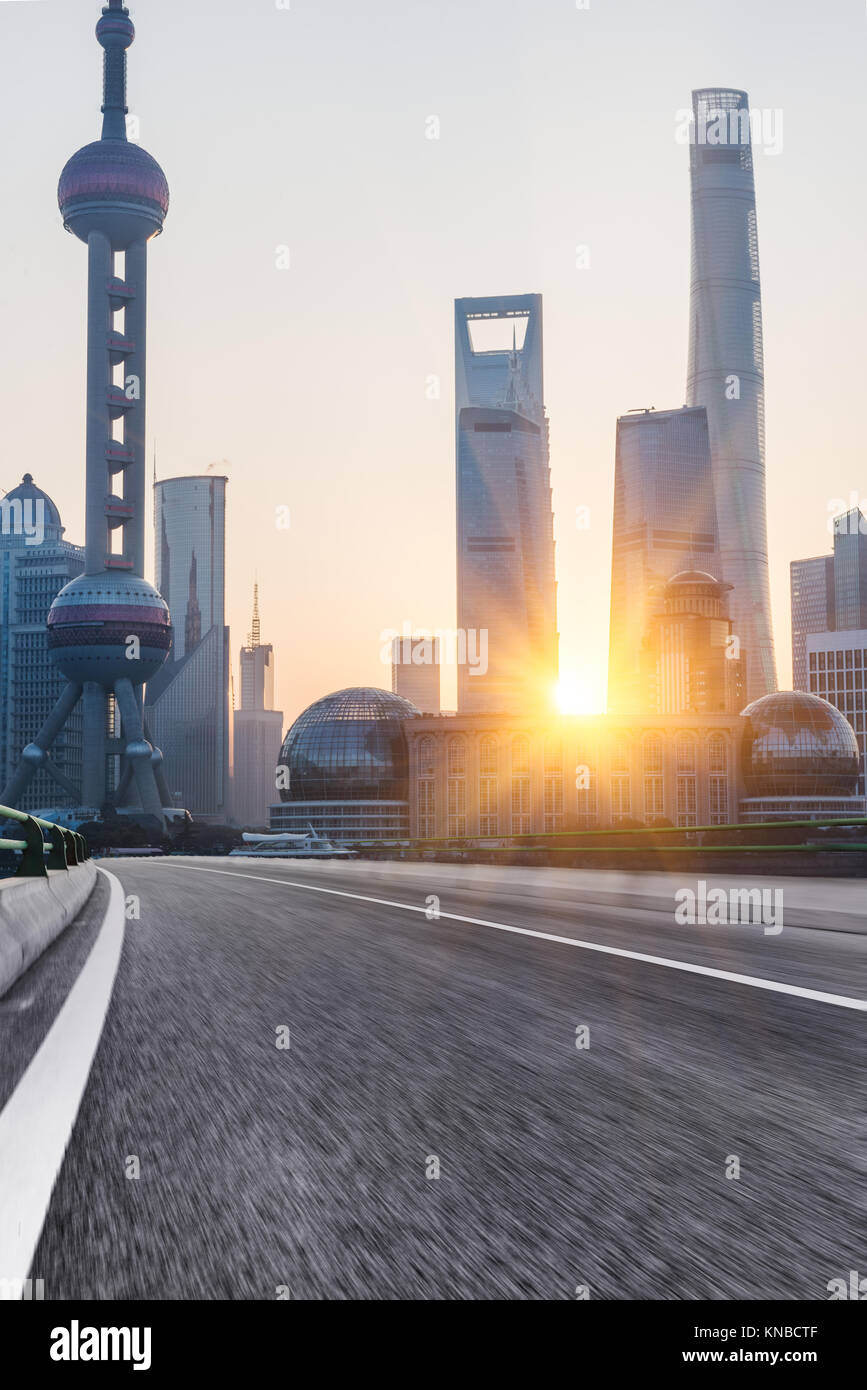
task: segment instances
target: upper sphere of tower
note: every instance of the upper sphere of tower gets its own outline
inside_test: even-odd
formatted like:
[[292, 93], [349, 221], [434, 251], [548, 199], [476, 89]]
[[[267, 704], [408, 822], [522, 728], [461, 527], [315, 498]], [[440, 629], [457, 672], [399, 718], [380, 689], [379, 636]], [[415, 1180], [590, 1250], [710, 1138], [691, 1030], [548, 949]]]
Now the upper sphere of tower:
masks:
[[123, 10], [111, 10], [103, 13], [96, 26], [96, 36], [101, 45], [105, 48], [128, 48], [135, 39], [135, 29], [132, 21], [127, 12]]

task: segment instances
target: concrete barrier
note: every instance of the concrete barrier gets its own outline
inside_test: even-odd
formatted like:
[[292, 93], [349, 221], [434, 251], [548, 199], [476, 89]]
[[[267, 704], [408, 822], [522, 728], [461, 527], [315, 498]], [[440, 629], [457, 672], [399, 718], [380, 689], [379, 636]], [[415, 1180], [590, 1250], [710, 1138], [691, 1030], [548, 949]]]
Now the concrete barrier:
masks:
[[25, 877], [0, 880], [0, 998], [13, 984], [76, 917], [88, 900], [95, 886], [97, 871], [95, 863], [89, 860], [67, 870], [48, 870], [47, 877]]

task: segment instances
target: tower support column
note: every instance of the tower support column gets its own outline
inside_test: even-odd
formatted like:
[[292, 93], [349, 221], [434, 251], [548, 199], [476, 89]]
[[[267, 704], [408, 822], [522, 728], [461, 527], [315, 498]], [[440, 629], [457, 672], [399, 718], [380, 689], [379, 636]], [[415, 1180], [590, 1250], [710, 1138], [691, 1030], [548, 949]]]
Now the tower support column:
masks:
[[134, 378], [134, 403], [125, 418], [125, 443], [134, 452], [135, 464], [124, 472], [124, 500], [134, 506], [134, 515], [125, 526], [125, 555], [132, 563], [132, 572], [143, 576], [145, 565], [144, 545], [146, 432], [146, 314], [147, 292], [147, 242], [142, 238], [127, 248], [125, 279], [135, 288], [135, 295], [125, 310], [125, 333], [135, 344], [135, 350], [127, 357], [125, 370], [127, 379]]
[[110, 421], [107, 398], [111, 377], [108, 337], [111, 326], [111, 310], [107, 283], [113, 272], [113, 255], [108, 237], [105, 233], [93, 230], [88, 236], [87, 398], [86, 453], [86, 523], [85, 568], [87, 575], [104, 572], [107, 548], [106, 497], [109, 490], [106, 451], [110, 433]]
[[83, 686], [83, 741], [82, 798], [84, 805], [100, 809], [106, 797], [106, 779], [105, 775], [106, 755], [106, 692], [100, 684], [88, 681]]

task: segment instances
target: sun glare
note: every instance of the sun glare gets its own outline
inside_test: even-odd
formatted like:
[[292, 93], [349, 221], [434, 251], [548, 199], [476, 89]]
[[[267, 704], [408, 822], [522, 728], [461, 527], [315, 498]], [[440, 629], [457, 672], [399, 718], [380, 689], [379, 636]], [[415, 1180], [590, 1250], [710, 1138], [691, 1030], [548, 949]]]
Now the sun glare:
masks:
[[601, 712], [601, 704], [598, 692], [594, 689], [589, 681], [578, 676], [569, 674], [562, 677], [555, 687], [555, 701], [559, 713], [565, 715], [582, 715], [597, 714]]

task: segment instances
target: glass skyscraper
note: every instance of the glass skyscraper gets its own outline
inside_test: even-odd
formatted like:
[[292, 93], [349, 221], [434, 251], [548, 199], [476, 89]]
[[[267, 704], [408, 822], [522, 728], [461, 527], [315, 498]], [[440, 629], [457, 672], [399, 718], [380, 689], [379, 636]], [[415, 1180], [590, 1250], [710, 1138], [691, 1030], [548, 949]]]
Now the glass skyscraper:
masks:
[[855, 731], [860, 755], [860, 766], [857, 795], [864, 797], [867, 792], [865, 776], [865, 759], [867, 753], [867, 643], [867, 628], [807, 634], [805, 642], [808, 690], [826, 700], [842, 713]]
[[708, 572], [717, 580], [719, 564], [707, 416], [704, 407], [662, 411], [646, 410], [627, 414], [617, 420], [609, 651], [608, 710], [639, 710], [654, 707], [655, 700], [646, 683], [647, 645], [656, 618], [663, 613], [665, 583], [679, 572], [694, 570]]
[[721, 564], [717, 578], [733, 585], [730, 602], [734, 630], [746, 661], [747, 696], [752, 700], [777, 689], [770, 605], [765, 486], [765, 432], [761, 294], [751, 134], [747, 93], [715, 88], [693, 91], [694, 122], [690, 153], [692, 216], [692, 259], [687, 404], [704, 406], [707, 412]]
[[458, 709], [465, 712], [490, 710], [517, 711], [548, 706], [552, 701], [558, 666], [554, 549], [547, 418], [543, 401], [542, 298], [538, 294], [456, 300], [455, 309], [457, 516], [457, 589], [458, 629], [470, 659], [458, 659]]
[[834, 556], [828, 555], [792, 561], [790, 565], [790, 587], [793, 689], [803, 691], [812, 689], [807, 682], [806, 641], [808, 634], [833, 631], [836, 625], [834, 591]]
[[230, 778], [233, 727], [230, 715], [230, 665], [229, 634], [225, 621], [225, 477], [214, 475], [168, 478], [154, 483], [156, 586], [169, 604], [174, 604], [174, 645], [169, 662], [147, 685], [145, 715], [154, 740], [163, 750], [165, 777], [174, 801], [200, 818], [227, 819], [230, 811]]
[[240, 707], [233, 712], [234, 732], [232, 797], [232, 816], [237, 823], [248, 828], [267, 826], [269, 817], [269, 808], [276, 796], [276, 773], [283, 734], [283, 712], [274, 709], [274, 675], [273, 646], [262, 643], [258, 599], [258, 583], [254, 587], [253, 621], [247, 644], [240, 651]]
[[867, 751], [867, 575], [867, 521], [857, 506], [833, 519], [833, 554], [791, 562], [791, 596], [793, 687], [821, 696], [843, 713], [855, 731], [861, 756], [859, 795], [865, 795], [865, 755]]
[[838, 630], [867, 628], [867, 520], [857, 507], [834, 519], [834, 589], [833, 593], [834, 625]]

